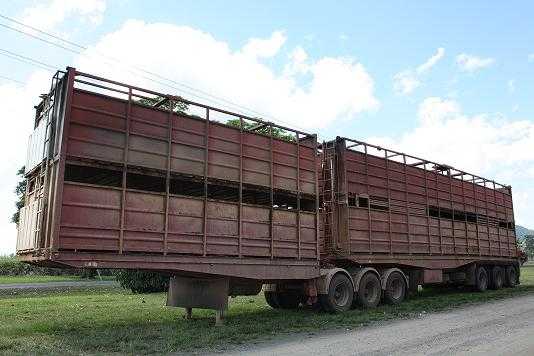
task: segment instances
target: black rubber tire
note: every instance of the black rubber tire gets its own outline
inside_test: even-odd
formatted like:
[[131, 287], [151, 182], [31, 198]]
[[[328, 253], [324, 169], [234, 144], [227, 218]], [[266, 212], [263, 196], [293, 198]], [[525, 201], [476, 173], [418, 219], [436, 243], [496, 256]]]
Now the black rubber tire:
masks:
[[278, 300], [278, 296], [276, 292], [266, 291], [264, 293], [265, 299], [267, 303], [271, 308], [276, 309], [280, 308], [280, 306]]
[[491, 270], [491, 274], [490, 283], [489, 287], [494, 290], [497, 290], [502, 288], [505, 280], [504, 271], [502, 267], [500, 266], [494, 266]]
[[385, 303], [389, 304], [394, 305], [400, 304], [405, 299], [407, 291], [406, 281], [401, 273], [397, 271], [393, 271], [388, 277], [386, 284], [386, 288], [384, 291], [384, 299]]
[[359, 305], [365, 308], [375, 308], [380, 302], [382, 291], [381, 284], [379, 278], [375, 274], [371, 272], [366, 272], [360, 281], [358, 290], [356, 294]]
[[505, 287], [513, 288], [514, 287], [518, 284], [517, 275], [517, 269], [513, 266], [507, 266], [505, 269], [505, 276], [504, 283]]
[[291, 291], [287, 291], [285, 292], [281, 292], [277, 293], [277, 297], [278, 303], [280, 309], [296, 309], [300, 306], [301, 297], [298, 293]]
[[482, 266], [478, 266], [475, 272], [475, 287], [474, 285], [475, 290], [479, 292], [483, 292], [487, 290], [489, 281], [488, 274], [486, 268]]
[[322, 307], [326, 312], [336, 313], [348, 311], [351, 308], [354, 297], [354, 288], [350, 279], [344, 273], [336, 273], [330, 281], [328, 289], [328, 294], [319, 295], [319, 299]]

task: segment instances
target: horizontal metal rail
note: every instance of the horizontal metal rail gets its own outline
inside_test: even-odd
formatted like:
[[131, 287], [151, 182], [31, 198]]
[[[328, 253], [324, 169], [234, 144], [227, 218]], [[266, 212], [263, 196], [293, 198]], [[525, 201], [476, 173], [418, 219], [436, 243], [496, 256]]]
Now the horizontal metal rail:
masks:
[[[83, 77], [118, 86], [128, 89], [139, 91], [148, 94], [153, 95], [170, 100], [181, 102], [186, 104], [232, 116], [238, 119], [240, 118], [256, 122], [258, 125], [250, 129], [251, 132], [259, 128], [275, 127], [275, 128], [306, 136], [303, 138], [314, 137], [317, 135], [284, 126], [268, 121], [233, 112], [208, 105], [189, 100], [179, 96], [161, 93], [152, 90], [146, 89], [112, 80], [79, 71], [75, 71], [75, 77]], [[113, 91], [124, 94], [128, 92], [128, 90], [123, 90], [105, 86], [105, 85], [98, 83], [94, 83], [78, 79], [75, 79], [76, 82], [97, 87], [103, 89]], [[154, 99], [152, 98], [137, 94], [132, 94], [132, 96], [147, 99]]]
[[[385, 151], [385, 157], [377, 156], [375, 157], [385, 158], [391, 161], [391, 158], [400, 156], [405, 158], [409, 158], [417, 162], [410, 162], [407, 166], [416, 167], [428, 171], [440, 173], [446, 171], [452, 177], [462, 181], [467, 181], [486, 188], [493, 189], [503, 189], [501, 192], [511, 196], [511, 186], [495, 182], [494, 180], [487, 179], [471, 173], [466, 172], [448, 165], [438, 163], [411, 155], [361, 141], [344, 137], [338, 137], [338, 139], [343, 139], [350, 143], [346, 148], [352, 150], [358, 146], [371, 147], [379, 151]], [[428, 163], [434, 169], [428, 169], [426, 166]], [[404, 165], [403, 161], [393, 161]], [[493, 187], [485, 185], [487, 183], [492, 183]]]

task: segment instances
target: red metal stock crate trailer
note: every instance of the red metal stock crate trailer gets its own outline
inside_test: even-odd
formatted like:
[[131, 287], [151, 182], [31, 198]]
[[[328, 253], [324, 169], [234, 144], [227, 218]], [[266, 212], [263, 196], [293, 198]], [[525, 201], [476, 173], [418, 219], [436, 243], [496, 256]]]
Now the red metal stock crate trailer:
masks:
[[20, 259], [31, 263], [56, 267], [119, 268], [155, 270], [172, 276], [168, 296], [168, 305], [217, 309], [219, 317], [227, 305], [228, 295], [256, 295], [263, 287], [268, 304], [276, 308], [291, 308], [319, 302], [329, 311], [346, 311], [356, 299], [365, 306], [373, 307], [382, 299], [396, 304], [419, 284], [452, 282], [472, 285], [479, 289], [517, 284], [519, 272], [510, 187], [431, 162], [356, 141], [341, 138], [319, 145], [315, 135], [175, 97], [68, 69], [54, 75], [51, 91], [36, 108], [35, 129], [30, 140], [26, 170], [27, 185], [26, 204], [22, 211], [16, 250]]

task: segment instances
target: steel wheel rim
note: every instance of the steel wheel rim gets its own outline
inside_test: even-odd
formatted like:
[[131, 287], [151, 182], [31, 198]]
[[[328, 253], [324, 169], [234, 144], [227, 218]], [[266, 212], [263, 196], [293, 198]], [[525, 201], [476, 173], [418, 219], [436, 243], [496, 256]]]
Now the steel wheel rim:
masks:
[[485, 288], [486, 286], [487, 288], [487, 283], [488, 281], [487, 276], [484, 272], [480, 273], [480, 282], [481, 286]]
[[334, 299], [334, 303], [338, 306], [342, 306], [346, 305], [349, 299], [349, 292], [347, 286], [343, 283], [338, 283], [334, 288], [334, 293], [333, 295]]
[[365, 283], [363, 290], [363, 295], [364, 299], [370, 302], [374, 301], [377, 296], [377, 292], [376, 290], [374, 281], [367, 281], [369, 282]]
[[393, 279], [390, 284], [390, 288], [388, 288], [388, 291], [390, 295], [393, 299], [400, 299], [402, 295], [402, 286], [401, 281], [397, 278], [395, 279]]

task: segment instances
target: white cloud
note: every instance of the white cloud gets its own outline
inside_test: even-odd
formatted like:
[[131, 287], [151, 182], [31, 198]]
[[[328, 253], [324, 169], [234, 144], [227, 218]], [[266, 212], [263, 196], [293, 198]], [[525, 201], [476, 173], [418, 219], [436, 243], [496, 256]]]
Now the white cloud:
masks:
[[495, 63], [495, 59], [491, 58], [483, 58], [463, 53], [456, 57], [456, 62], [460, 69], [461, 70], [467, 72], [473, 72], [485, 68], [489, 67]]
[[26, 85], [0, 84], [0, 105], [3, 115], [3, 128], [0, 132], [0, 149], [2, 153], [2, 165], [0, 169], [0, 194], [2, 198], [0, 204], [0, 255], [15, 252], [16, 230], [15, 224], [10, 223], [10, 217], [14, 213], [16, 197], [14, 191], [18, 179], [16, 175], [17, 170], [24, 164], [25, 160], [28, 137], [33, 128], [34, 106], [39, 102], [39, 94], [47, 91], [50, 86], [50, 73], [43, 71], [39, 71], [30, 76]]
[[39, 3], [31, 7], [26, 8], [19, 19], [24, 23], [46, 31], [51, 30], [68, 18], [72, 16], [77, 16], [80, 21], [96, 25], [100, 24], [103, 18], [103, 14], [106, 8], [106, 0], [53, 0]]
[[433, 97], [425, 99], [420, 105], [418, 112], [419, 126], [397, 138], [385, 137], [369, 138], [370, 142], [393, 148], [431, 160], [452, 165], [460, 169], [514, 186], [514, 201], [518, 203], [515, 208], [517, 222], [531, 226], [534, 219], [534, 211], [527, 207], [527, 201], [524, 197], [534, 198], [534, 187], [530, 182], [534, 168], [534, 123], [526, 120], [513, 121], [496, 115], [483, 114], [471, 116], [465, 115], [457, 101]]
[[[313, 130], [326, 126], [339, 119], [352, 118], [358, 113], [376, 109], [379, 103], [374, 94], [374, 81], [362, 65], [351, 58], [325, 57], [314, 60], [299, 46], [294, 49], [280, 74], [261, 61], [261, 57], [273, 57], [278, 55], [285, 41], [284, 32], [277, 31], [267, 39], [252, 39], [241, 49], [232, 50], [226, 42], [216, 39], [210, 34], [190, 27], [161, 23], [145, 23], [141, 21], [129, 20], [116, 32], [108, 34], [88, 50], [87, 54], [104, 53], [110, 57], [131, 59], [131, 64], [157, 72], [166, 77], [240, 104], [293, 125]], [[78, 58], [76, 62], [79, 69], [150, 88], [172, 92], [177, 90], [169, 88], [158, 88], [157, 84], [135, 76], [123, 69], [95, 60], [96, 56]], [[169, 47], [168, 38], [173, 38], [174, 45]], [[306, 73], [306, 80], [298, 75]], [[166, 48], [163, 56], [161, 48]], [[186, 93], [184, 97], [192, 97]]]
[[415, 73], [409, 70], [405, 70], [396, 74], [393, 79], [394, 81], [394, 89], [396, 93], [406, 95], [410, 94], [422, 84], [416, 76]]
[[285, 64], [284, 71], [284, 75], [289, 77], [293, 75], [300, 74], [304, 74], [309, 71], [309, 66], [307, 62], [309, 58], [307, 53], [302, 47], [298, 46], [292, 50], [288, 56], [289, 62]]
[[530, 54], [528, 56], [528, 61], [530, 62], [534, 62], [534, 53]]
[[507, 82], [507, 87], [509, 92], [512, 93], [516, 92], [515, 91], [515, 80], [511, 79]]
[[267, 39], [255, 38], [249, 39], [242, 51], [244, 55], [260, 58], [267, 58], [272, 57], [277, 54], [286, 41], [286, 37], [283, 31], [276, 31], [272, 33], [271, 37]]
[[404, 70], [394, 75], [393, 80], [393, 87], [395, 92], [399, 94], [406, 95], [410, 94], [421, 85], [421, 76], [430, 71], [430, 69], [434, 66], [444, 57], [445, 53], [445, 49], [441, 47], [437, 49], [436, 53], [429, 58], [422, 64], [418, 66], [415, 70], [410, 69]]
[[459, 104], [453, 100], [444, 100], [440, 98], [436, 97], [431, 97], [424, 100], [420, 105], [418, 111], [418, 115], [420, 122], [423, 126], [427, 126], [438, 125], [442, 123], [446, 120], [452, 118], [459, 117], [461, 110]]
[[416, 70], [418, 74], [421, 74], [430, 70], [438, 61], [442, 59], [445, 53], [445, 52], [444, 48], [438, 48], [436, 53], [432, 56], [424, 63], [419, 66]]

